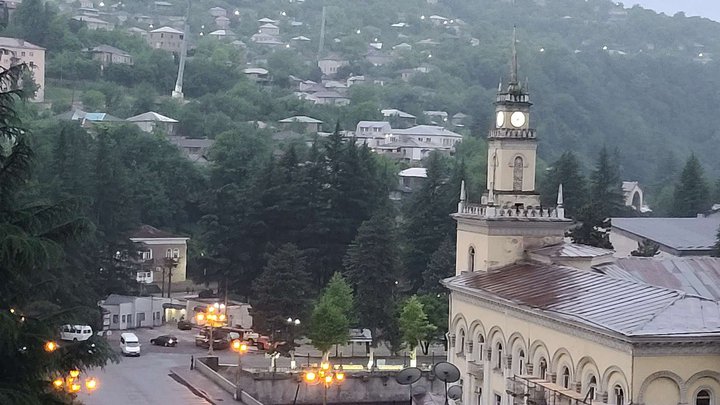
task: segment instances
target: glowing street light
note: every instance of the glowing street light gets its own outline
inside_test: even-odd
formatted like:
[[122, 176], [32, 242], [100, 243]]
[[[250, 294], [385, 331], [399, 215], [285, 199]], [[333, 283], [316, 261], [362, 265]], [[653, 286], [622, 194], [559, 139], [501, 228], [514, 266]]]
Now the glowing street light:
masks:
[[225, 325], [226, 318], [225, 309], [225, 305], [216, 302], [206, 308], [205, 312], [201, 312], [196, 315], [197, 324], [201, 324], [204, 322], [209, 328], [209, 346], [208, 355], [213, 356], [213, 328], [217, 327], [221, 327]]
[[341, 367], [335, 369], [327, 362], [322, 362], [319, 368], [320, 369], [310, 368], [305, 371], [303, 375], [303, 381], [311, 386], [322, 382], [324, 388], [323, 399], [323, 405], [327, 405], [327, 389], [334, 384], [339, 384], [343, 382], [346, 376]]
[[58, 347], [58, 345], [53, 341], [47, 341], [44, 346], [44, 350], [49, 353], [51, 353], [55, 351]]

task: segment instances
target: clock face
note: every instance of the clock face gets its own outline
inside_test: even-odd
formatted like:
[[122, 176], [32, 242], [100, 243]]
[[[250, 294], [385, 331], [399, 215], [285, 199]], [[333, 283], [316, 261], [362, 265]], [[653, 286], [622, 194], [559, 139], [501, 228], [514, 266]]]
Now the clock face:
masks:
[[526, 118], [524, 113], [517, 111], [511, 115], [511, 124], [515, 127], [520, 127], [524, 125], [526, 121]]
[[496, 121], [496, 126], [499, 128], [503, 126], [505, 120], [505, 116], [504, 112], [500, 112], [497, 112]]

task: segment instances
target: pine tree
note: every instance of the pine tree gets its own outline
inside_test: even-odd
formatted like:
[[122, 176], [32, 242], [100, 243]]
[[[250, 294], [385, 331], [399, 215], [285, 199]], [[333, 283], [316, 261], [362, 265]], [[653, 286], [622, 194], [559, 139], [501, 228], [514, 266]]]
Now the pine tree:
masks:
[[709, 188], [704, 176], [704, 171], [701, 164], [694, 154], [691, 154], [686, 163], [681, 175], [678, 183], [675, 188], [673, 203], [673, 215], [679, 217], [694, 217], [698, 214], [707, 211], [710, 207], [710, 195]]
[[354, 315], [353, 311], [354, 305], [354, 298], [353, 289], [340, 272], [333, 274], [333, 275], [323, 291], [323, 299], [327, 300], [334, 306], [340, 309], [343, 315], [346, 316], [349, 321], [353, 321]]
[[372, 331], [373, 345], [377, 345], [379, 340], [383, 339], [383, 332], [391, 327], [395, 303], [394, 292], [398, 278], [399, 267], [398, 246], [395, 237], [394, 220], [388, 208], [378, 212], [361, 225], [355, 238], [348, 249], [344, 262], [346, 273], [355, 290], [355, 311], [357, 315], [360, 327], [368, 328]]
[[253, 321], [256, 328], [264, 333], [271, 334], [284, 328], [289, 317], [303, 319], [309, 315], [309, 306], [312, 296], [310, 279], [306, 269], [306, 263], [301, 251], [294, 245], [290, 243], [280, 246], [274, 254], [270, 255], [262, 273], [253, 281], [252, 286], [254, 297], [252, 302]]
[[449, 234], [431, 257], [427, 268], [423, 273], [423, 278], [424, 282], [422, 290], [423, 293], [438, 294], [443, 293], [447, 290], [440, 284], [441, 280], [455, 275], [455, 267], [456, 263], [455, 259], [455, 246], [453, 238]]
[[423, 273], [427, 267], [433, 253], [452, 230], [452, 220], [449, 215], [453, 212], [453, 207], [449, 205], [448, 177], [446, 168], [441, 157], [438, 153], [431, 153], [426, 162], [427, 170], [427, 177], [419, 191], [413, 194], [410, 200], [404, 208], [404, 226], [403, 231], [405, 243], [403, 257], [408, 280], [412, 287], [412, 291], [417, 291], [423, 284]]
[[560, 183], [563, 187], [564, 206], [566, 211], [566, 216], [573, 217], [585, 203], [586, 195], [586, 180], [582, 174], [580, 164], [575, 154], [570, 151], [566, 151], [561, 156], [552, 166], [546, 175], [542, 190], [543, 199], [545, 205], [554, 206], [557, 200], [557, 194]]
[[349, 315], [353, 306], [352, 288], [348, 285], [338, 272], [331, 279], [320, 298], [315, 305], [311, 315], [310, 326], [307, 335], [312, 342], [313, 346], [323, 353], [323, 359], [326, 360], [330, 349], [335, 345], [346, 343], [349, 337], [349, 330], [350, 324]]

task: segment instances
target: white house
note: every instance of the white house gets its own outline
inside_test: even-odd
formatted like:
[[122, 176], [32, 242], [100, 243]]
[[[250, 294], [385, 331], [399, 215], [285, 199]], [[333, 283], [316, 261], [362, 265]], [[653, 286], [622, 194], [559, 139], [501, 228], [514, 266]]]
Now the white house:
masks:
[[127, 121], [133, 122], [142, 130], [146, 132], [152, 132], [157, 129], [168, 135], [174, 135], [178, 121], [169, 117], [168, 117], [152, 111], [127, 118]]
[[259, 27], [259, 33], [264, 34], [275, 36], [279, 36], [280, 35], [280, 31], [279, 27], [273, 24], [267, 23], [268, 24], [264, 24]]
[[97, 304], [109, 313], [110, 321], [109, 329], [114, 330], [121, 330], [132, 329], [142, 327], [149, 327], [160, 326], [164, 323], [163, 312], [163, 304], [169, 303], [170, 298], [128, 296], [115, 294], [112, 294]]
[[385, 142], [386, 140], [386, 135], [390, 133], [392, 130], [389, 122], [383, 121], [361, 121], [357, 124], [354, 136], [358, 141], [368, 145], [369, 147], [373, 148]]
[[413, 127], [404, 129], [393, 129], [390, 133], [386, 135], [386, 142], [376, 147], [376, 151], [382, 154], [386, 154], [399, 159], [415, 161], [421, 160], [429, 155], [433, 151], [437, 151], [444, 152], [449, 154], [454, 152], [456, 144], [462, 141], [462, 135], [456, 133], [448, 130], [443, 127], [428, 125], [418, 125]]
[[318, 60], [318, 66], [323, 74], [323, 75], [330, 76], [335, 75], [341, 67], [349, 65], [349, 61], [341, 56], [335, 54], [331, 54]]

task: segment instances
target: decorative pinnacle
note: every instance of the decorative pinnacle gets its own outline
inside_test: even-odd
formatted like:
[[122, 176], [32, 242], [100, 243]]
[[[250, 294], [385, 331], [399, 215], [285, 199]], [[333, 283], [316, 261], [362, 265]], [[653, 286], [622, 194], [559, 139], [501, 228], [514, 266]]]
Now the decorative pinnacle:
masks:
[[516, 28], [514, 25], [513, 29], [512, 50], [512, 55], [510, 81], [510, 85], [518, 85], [518, 60], [516, 44], [517, 41]]
[[465, 182], [463, 179], [461, 182], [460, 199], [461, 203], [462, 202], [466, 201], [467, 198], [466, 193]]
[[558, 207], [562, 207], [564, 202], [563, 193], [563, 187], [561, 182], [558, 187], [557, 206]]

